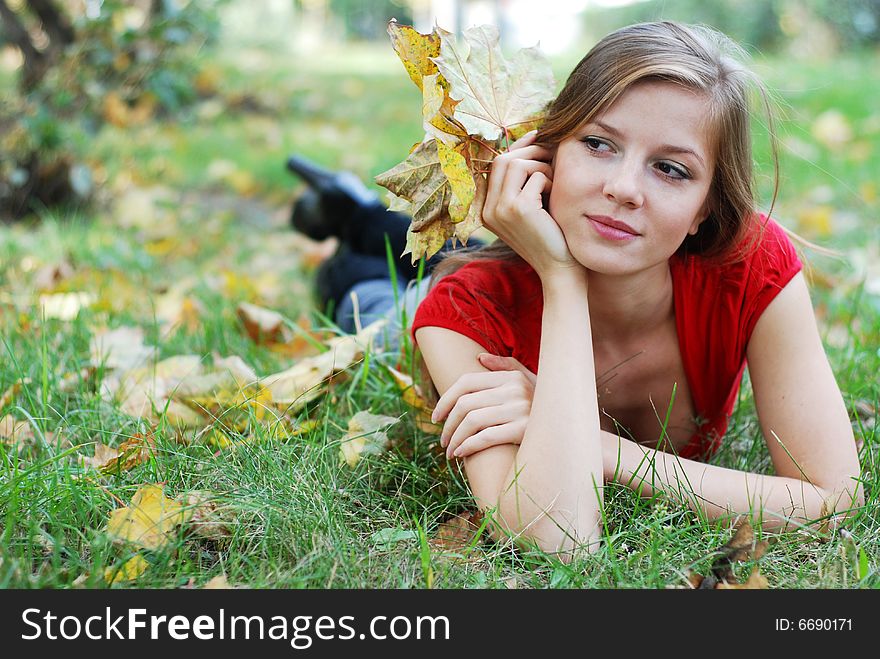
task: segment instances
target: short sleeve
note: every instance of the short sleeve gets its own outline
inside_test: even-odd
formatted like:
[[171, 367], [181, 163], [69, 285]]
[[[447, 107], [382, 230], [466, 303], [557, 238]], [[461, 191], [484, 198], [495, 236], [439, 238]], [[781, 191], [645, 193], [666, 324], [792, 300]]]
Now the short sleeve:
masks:
[[779, 293], [804, 266], [791, 240], [782, 227], [773, 220], [762, 216], [763, 231], [759, 241], [748, 258], [749, 264], [742, 318], [743, 324], [741, 335], [745, 343], [741, 348], [745, 349], [755, 327], [762, 314]]
[[414, 344], [416, 329], [427, 326], [441, 327], [454, 331], [470, 338], [494, 354], [510, 355], [513, 339], [510, 327], [499, 304], [499, 295], [490, 264], [486, 262], [474, 262], [443, 278], [434, 285], [420, 304], [415, 314], [411, 329]]

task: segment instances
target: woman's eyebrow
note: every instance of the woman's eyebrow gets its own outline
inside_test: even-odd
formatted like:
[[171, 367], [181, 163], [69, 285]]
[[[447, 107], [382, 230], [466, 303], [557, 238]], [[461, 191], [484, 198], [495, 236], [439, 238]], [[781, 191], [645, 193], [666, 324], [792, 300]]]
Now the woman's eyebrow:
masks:
[[[706, 166], [705, 162], [701, 155], [692, 148], [668, 144], [660, 145], [658, 150], [664, 152], [680, 154], [687, 154], [691, 155], [698, 160], [701, 165], [705, 168]], [[602, 121], [594, 121], [593, 124], [599, 127], [615, 137], [619, 138], [623, 137], [622, 133], [614, 127]]]

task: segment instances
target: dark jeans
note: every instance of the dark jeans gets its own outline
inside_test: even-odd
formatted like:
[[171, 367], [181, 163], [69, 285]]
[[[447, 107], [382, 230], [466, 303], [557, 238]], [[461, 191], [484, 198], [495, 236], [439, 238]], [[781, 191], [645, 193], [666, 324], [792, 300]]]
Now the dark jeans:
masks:
[[[351, 290], [363, 282], [387, 282], [388, 296], [372, 295], [371, 313], [375, 314], [384, 311], [381, 307], [389, 299], [393, 301], [393, 289], [386, 249], [386, 239], [389, 245], [399, 287], [405, 287], [409, 281], [416, 279], [420, 263], [412, 264], [410, 254], [400, 256], [406, 248], [406, 234], [412, 218], [404, 214], [387, 210], [378, 199], [373, 205], [362, 205], [355, 213], [349, 223], [338, 251], [318, 271], [316, 285], [318, 301], [322, 308], [327, 308], [331, 304], [336, 313], [336, 322], [347, 331], [352, 331], [354, 327], [350, 317], [350, 309], [342, 310], [343, 302], [349, 300]], [[433, 268], [452, 248], [451, 238], [438, 252], [425, 262], [424, 274], [428, 275]], [[484, 243], [471, 238], [467, 249], [478, 247]], [[378, 291], [378, 285], [372, 284], [371, 291]]]

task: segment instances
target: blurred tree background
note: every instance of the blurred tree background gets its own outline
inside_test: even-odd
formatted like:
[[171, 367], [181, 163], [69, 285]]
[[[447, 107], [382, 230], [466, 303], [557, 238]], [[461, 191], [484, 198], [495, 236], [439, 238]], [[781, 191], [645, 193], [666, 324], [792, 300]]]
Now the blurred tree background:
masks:
[[88, 139], [106, 122], [122, 126], [158, 118], [172, 118], [175, 112], [198, 95], [193, 54], [216, 38], [218, 2], [181, 2], [173, 0], [59, 2], [55, 0], [0, 0], [0, 15], [3, 21], [0, 42], [6, 59], [17, 72], [15, 84], [5, 79], [0, 113], [0, 213], [7, 218], [16, 218], [37, 209], [89, 198], [93, 186], [92, 171], [86, 160]]
[[[255, 46], [275, 55], [260, 62], [266, 76], [306, 76], [310, 70], [320, 76], [328, 60], [349, 61], [352, 77], [345, 78], [349, 93], [357, 84], [357, 72], [382, 53], [382, 67], [393, 61], [384, 28], [391, 16], [427, 31], [435, 23], [452, 30], [487, 21], [499, 25], [507, 48], [531, 45], [537, 40], [553, 56], [562, 75], [593, 42], [610, 30], [631, 22], [664, 18], [709, 24], [729, 34], [754, 53], [812, 66], [817, 62], [831, 62], [839, 52], [876, 52], [880, 37], [880, 0], [765, 0], [645, 0], [550, 0], [540, 3], [513, 0], [275, 0], [257, 3], [227, 0], [0, 0], [0, 88], [0, 216], [9, 219], [56, 206], [87, 201], [105, 180], [105, 164], [93, 150], [93, 141], [107, 123], [122, 128], [153, 122], [173, 123], [192, 119], [192, 105], [243, 83], [242, 71], [252, 72]], [[279, 122], [291, 124], [323, 110], [333, 118], [333, 107], [303, 108], [308, 92], [293, 86], [290, 99], [273, 99]], [[252, 93], [242, 107], [273, 104], [271, 89], [260, 100]], [[374, 174], [386, 161], [381, 155], [363, 175]]]

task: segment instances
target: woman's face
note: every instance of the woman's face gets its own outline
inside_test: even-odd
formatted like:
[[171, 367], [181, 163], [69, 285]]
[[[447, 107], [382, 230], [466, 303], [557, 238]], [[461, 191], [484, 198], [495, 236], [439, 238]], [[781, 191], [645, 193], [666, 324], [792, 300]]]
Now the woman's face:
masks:
[[626, 274], [640, 272], [668, 261], [689, 233], [694, 234], [709, 212], [708, 199], [714, 168], [714, 155], [706, 125], [708, 106], [704, 97], [673, 83], [646, 81], [632, 86], [610, 107], [558, 145], [553, 162], [554, 175], [549, 200], [549, 212], [562, 229], [572, 255], [589, 270], [605, 274]]

